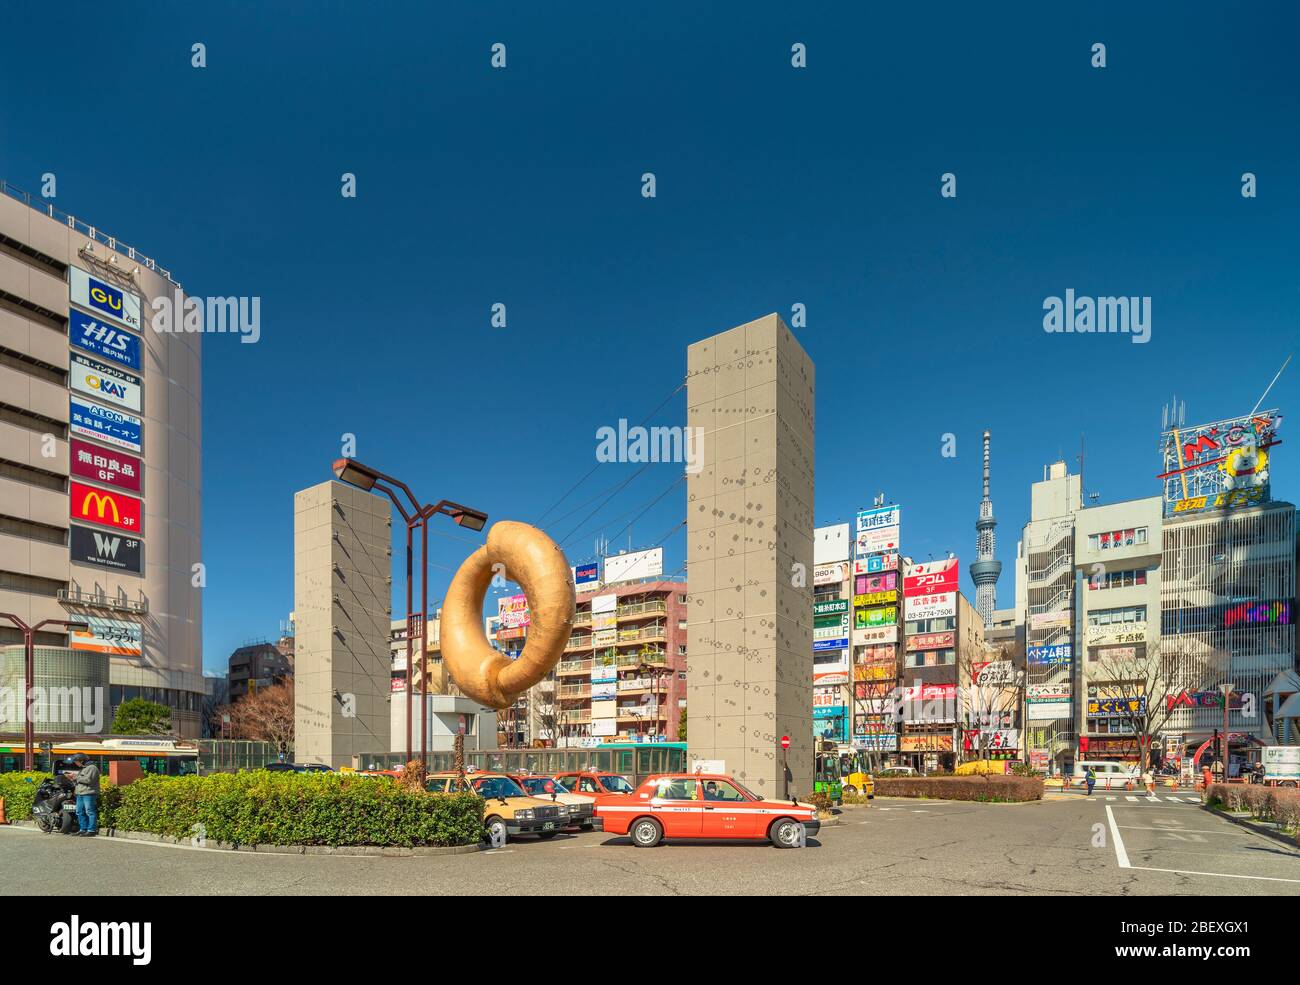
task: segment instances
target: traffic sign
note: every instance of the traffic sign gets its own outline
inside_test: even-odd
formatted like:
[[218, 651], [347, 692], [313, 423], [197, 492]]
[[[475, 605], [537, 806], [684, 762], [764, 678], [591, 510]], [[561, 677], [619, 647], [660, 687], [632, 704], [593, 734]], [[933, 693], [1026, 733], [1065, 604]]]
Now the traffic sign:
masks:
[[788, 749], [790, 745], [790, 739], [788, 735], [786, 735], [781, 737], [781, 745], [783, 749]]

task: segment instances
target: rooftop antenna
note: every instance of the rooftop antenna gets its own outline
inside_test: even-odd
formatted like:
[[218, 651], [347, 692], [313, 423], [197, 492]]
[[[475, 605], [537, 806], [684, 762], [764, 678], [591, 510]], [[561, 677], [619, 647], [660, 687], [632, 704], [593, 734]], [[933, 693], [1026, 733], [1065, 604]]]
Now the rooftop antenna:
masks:
[[1253, 416], [1266, 396], [1291, 360], [1292, 355], [1288, 354], [1282, 366], [1252, 409], [1250, 416]]

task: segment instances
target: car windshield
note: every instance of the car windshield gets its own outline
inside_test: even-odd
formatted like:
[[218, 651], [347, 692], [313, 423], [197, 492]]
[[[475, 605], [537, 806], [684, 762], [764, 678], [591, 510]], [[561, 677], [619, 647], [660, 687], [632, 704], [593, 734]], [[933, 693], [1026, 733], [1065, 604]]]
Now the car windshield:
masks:
[[732, 784], [750, 798], [754, 800], [761, 800], [764, 799], [737, 781], [733, 779]]
[[562, 792], [559, 788], [558, 784], [548, 778], [542, 777], [530, 777], [523, 779], [522, 784], [528, 793], [536, 795], [547, 795], [554, 793]]
[[523, 790], [512, 780], [503, 776], [497, 777], [486, 777], [475, 781], [474, 788], [480, 795], [486, 798], [511, 797], [517, 797], [526, 796]]
[[634, 789], [628, 781], [621, 776], [612, 775], [600, 777], [600, 781], [605, 790], [609, 792], [622, 793], [633, 793]]
[[557, 792], [566, 793], [572, 792], [571, 781], [567, 782], [559, 778], [554, 778], [552, 782], [555, 784]]

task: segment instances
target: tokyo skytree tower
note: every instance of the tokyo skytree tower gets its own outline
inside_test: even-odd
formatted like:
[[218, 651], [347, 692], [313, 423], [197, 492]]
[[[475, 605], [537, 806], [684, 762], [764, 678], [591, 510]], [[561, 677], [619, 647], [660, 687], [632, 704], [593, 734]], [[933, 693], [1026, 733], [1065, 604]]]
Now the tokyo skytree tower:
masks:
[[977, 538], [977, 560], [970, 565], [970, 574], [976, 586], [975, 608], [986, 627], [991, 625], [996, 605], [996, 584], [1000, 575], [1001, 563], [995, 559], [995, 529], [997, 522], [994, 516], [989, 490], [990, 456], [990, 432], [986, 429], [983, 433], [983, 495], [980, 505], [979, 518], [976, 522]]

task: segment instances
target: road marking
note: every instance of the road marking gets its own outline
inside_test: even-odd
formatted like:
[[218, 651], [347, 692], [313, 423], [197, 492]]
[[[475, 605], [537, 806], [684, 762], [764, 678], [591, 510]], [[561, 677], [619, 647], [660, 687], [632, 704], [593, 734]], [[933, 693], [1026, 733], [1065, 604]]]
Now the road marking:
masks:
[[1126, 800], [1130, 802], [1136, 802], [1140, 799], [1136, 796], [1128, 795], [1130, 796], [1126, 796]]
[[1224, 834], [1247, 837], [1252, 833], [1248, 831], [1220, 831], [1208, 829], [1186, 829], [1181, 827], [1120, 825], [1123, 829], [1159, 831], [1170, 833]]
[[1105, 799], [1108, 802], [1114, 802], [1117, 798], [1114, 796], [1106, 796]]
[[1159, 798], [1154, 795], [1152, 795], [1146, 798], [1145, 798], [1147, 802], [1152, 803], [1159, 803]]
[[513, 853], [514, 849], [490, 849], [480, 853], [486, 855], [492, 855]]
[[1192, 870], [1158, 868], [1143, 866], [1126, 866], [1126, 867], [1140, 870], [1164, 872], [1168, 873], [1197, 875], [1226, 878], [1246, 879], [1300, 884], [1300, 879], [1290, 879], [1286, 878], [1207, 872]]
[[1124, 868], [1131, 868], [1129, 861], [1111, 806], [1106, 806], [1105, 811], [1107, 815], [1119, 867]]

